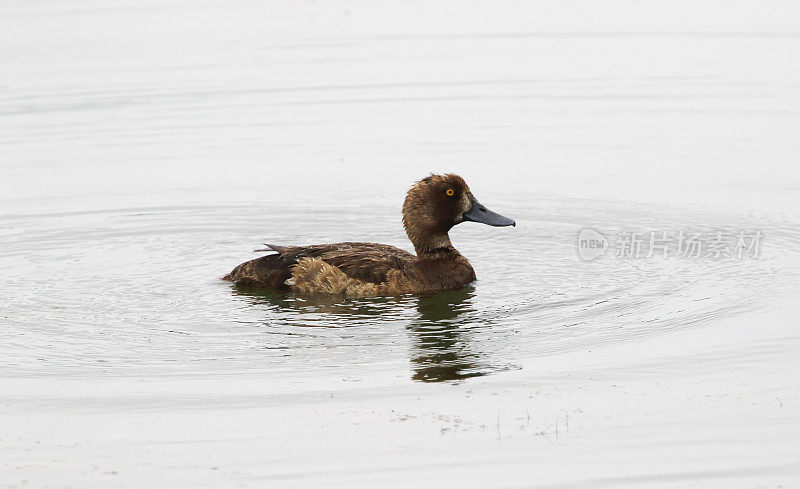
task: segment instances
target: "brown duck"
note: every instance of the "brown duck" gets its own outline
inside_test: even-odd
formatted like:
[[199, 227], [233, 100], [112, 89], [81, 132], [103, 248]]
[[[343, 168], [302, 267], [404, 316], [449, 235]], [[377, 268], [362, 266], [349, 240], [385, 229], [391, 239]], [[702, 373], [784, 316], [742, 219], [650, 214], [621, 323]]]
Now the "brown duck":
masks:
[[240, 264], [223, 278], [238, 285], [288, 290], [302, 294], [331, 294], [349, 297], [388, 296], [412, 293], [426, 293], [458, 289], [475, 280], [475, 273], [469, 261], [452, 246], [447, 232], [454, 226], [464, 221], [473, 221], [495, 226], [515, 226], [515, 221], [490, 211], [475, 199], [465, 181], [459, 175], [445, 174], [426, 177], [415, 184], [408, 192], [403, 207], [403, 226], [416, 251], [416, 255], [389, 245], [373, 243], [353, 242], [304, 246], [288, 246], [266, 245], [270, 251], [277, 252]]

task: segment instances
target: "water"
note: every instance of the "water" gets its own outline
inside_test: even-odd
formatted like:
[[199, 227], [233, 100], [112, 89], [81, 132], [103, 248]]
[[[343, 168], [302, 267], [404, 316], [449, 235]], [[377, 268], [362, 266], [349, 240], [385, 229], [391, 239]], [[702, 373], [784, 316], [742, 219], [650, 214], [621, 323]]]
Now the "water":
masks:
[[[800, 483], [796, 310], [800, 233], [797, 229], [800, 77], [792, 57], [799, 39], [788, 2], [771, 12], [726, 2], [722, 8], [605, 5], [580, 15], [559, 4], [541, 4], [535, 13], [520, 3], [388, 3], [379, 8], [363, 3], [103, 3], [81, 2], [6, 3], [0, 9], [4, 69], [0, 79], [0, 354], [0, 482], [9, 487], [260, 487], [456, 485], [463, 487], [788, 487]], [[453, 228], [452, 242], [472, 262], [479, 280], [465, 289], [436, 295], [339, 300], [240, 288], [219, 279], [264, 242], [298, 245], [363, 239], [410, 249], [399, 219], [404, 190], [431, 171], [458, 171], [485, 205], [516, 220], [518, 227], [497, 229], [469, 222]], [[760, 231], [764, 236], [758, 258], [578, 258], [577, 236], [586, 226], [611, 235], [621, 231]]]
[[[496, 229], [467, 222], [453, 232], [456, 244], [473, 262], [480, 280], [464, 290], [427, 297], [371, 298], [345, 301], [332, 298], [305, 298], [265, 291], [241, 289], [218, 279], [236, 264], [253, 256], [252, 248], [285, 235], [287, 244], [307, 244], [352, 235], [354, 239], [372, 239], [407, 247], [396, 208], [377, 200], [365, 202], [358, 209], [326, 210], [324, 202], [316, 198], [284, 206], [195, 206], [94, 210], [4, 217], [2, 237], [8, 272], [4, 278], [6, 338], [11, 346], [4, 356], [16, 376], [121, 375], [133, 368], [142, 375], [257, 372], [271, 376], [313, 375], [329, 368], [381, 372], [391, 378], [403, 372], [416, 381], [452, 380], [520, 368], [527, 358], [640, 339], [756, 309], [798, 279], [792, 250], [799, 244], [797, 231], [733, 216], [707, 215], [700, 219], [673, 209], [631, 209], [600, 201], [548, 200], [525, 195], [518, 204], [511, 199], [500, 207], [519, 221], [518, 228]], [[573, 219], [605, 228], [614, 224], [627, 228], [654, 221], [665, 229], [711, 229], [720, 221], [739, 229], [761, 229], [766, 236], [762, 259], [625, 259], [608, 256], [587, 263], [578, 258], [576, 238], [581, 227]], [[246, 230], [273, 229], [260, 240]], [[31, 351], [45, 352], [57, 345], [54, 351], [31, 360]]]

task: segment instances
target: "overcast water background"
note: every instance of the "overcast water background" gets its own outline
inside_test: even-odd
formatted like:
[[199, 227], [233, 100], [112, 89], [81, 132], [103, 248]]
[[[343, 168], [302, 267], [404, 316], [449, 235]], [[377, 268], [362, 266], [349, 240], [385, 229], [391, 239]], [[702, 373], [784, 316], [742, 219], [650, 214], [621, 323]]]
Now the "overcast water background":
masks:
[[[10, 1], [0, 3], [0, 483], [4, 487], [710, 487], [800, 487], [800, 397], [797, 313], [800, 182], [800, 11], [794, 2], [228, 1]], [[487, 207], [517, 220], [516, 229], [463, 224], [450, 233], [455, 246], [472, 261], [479, 280], [463, 290], [426, 297], [326, 300], [239, 289], [218, 279], [263, 243], [298, 244], [364, 239], [408, 248], [399, 211], [407, 187], [433, 170], [458, 172]], [[610, 236], [629, 231], [762, 232], [756, 258], [616, 258], [613, 249], [594, 261], [579, 259], [576, 236], [587, 226]]]

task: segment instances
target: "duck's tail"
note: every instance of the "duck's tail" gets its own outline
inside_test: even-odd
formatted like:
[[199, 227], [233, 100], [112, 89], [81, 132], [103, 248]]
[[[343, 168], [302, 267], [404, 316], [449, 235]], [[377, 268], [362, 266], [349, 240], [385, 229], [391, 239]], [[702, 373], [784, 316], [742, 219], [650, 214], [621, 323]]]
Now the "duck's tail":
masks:
[[265, 243], [262, 243], [266, 248], [259, 249], [255, 249], [254, 252], [271, 252], [273, 251], [279, 253], [283, 253], [289, 248], [285, 246], [274, 245]]
[[276, 254], [269, 254], [240, 264], [221, 279], [233, 282], [237, 285], [277, 289], [287, 288], [286, 282], [291, 276], [291, 267], [297, 263], [294, 259], [285, 257], [282, 254], [288, 247], [267, 245], [268, 249], [255, 251], [276, 251]]

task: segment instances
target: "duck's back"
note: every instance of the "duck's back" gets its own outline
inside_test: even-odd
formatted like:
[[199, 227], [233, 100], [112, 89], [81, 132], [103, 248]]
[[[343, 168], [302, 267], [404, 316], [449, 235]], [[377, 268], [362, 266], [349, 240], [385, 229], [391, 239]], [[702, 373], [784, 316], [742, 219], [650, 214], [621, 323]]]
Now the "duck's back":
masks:
[[223, 278], [241, 285], [280, 289], [289, 287], [302, 293], [320, 293], [356, 296], [383, 295], [381, 289], [390, 283], [397, 283], [407, 276], [407, 272], [416, 259], [415, 255], [395, 247], [378, 243], [347, 242], [341, 243], [305, 246], [285, 246], [267, 245], [269, 249], [276, 252], [241, 264]]

